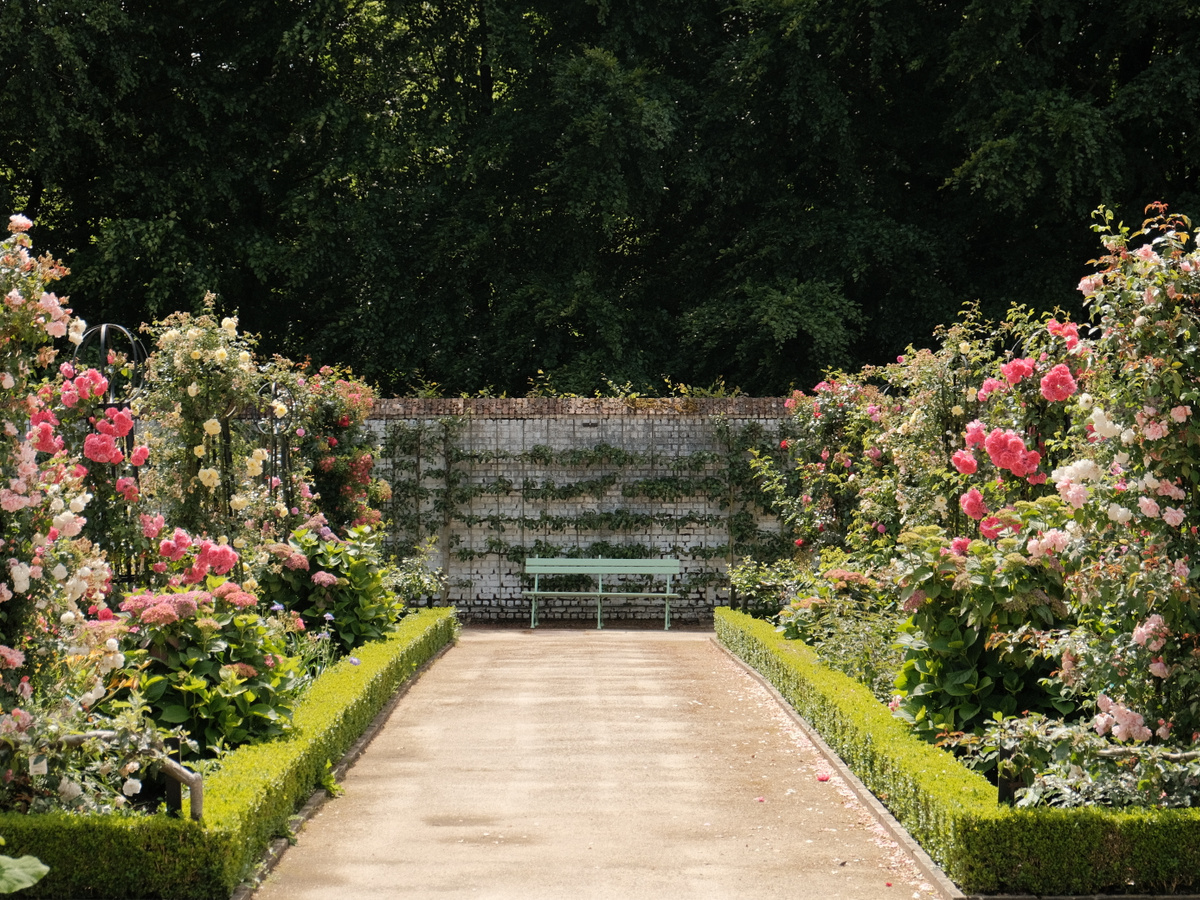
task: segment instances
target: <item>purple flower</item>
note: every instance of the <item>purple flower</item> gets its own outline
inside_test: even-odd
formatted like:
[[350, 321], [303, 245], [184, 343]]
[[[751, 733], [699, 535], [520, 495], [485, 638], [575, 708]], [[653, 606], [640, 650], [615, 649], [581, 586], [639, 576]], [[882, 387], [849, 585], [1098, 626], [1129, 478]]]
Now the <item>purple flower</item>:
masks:
[[279, 612], [284, 610], [284, 606], [280, 603], [273, 603], [270, 608], [271, 611]]
[[327, 612], [323, 616], [326, 621], [331, 622], [334, 620], [334, 614]]
[[357, 666], [361, 664], [361, 660], [356, 657], [349, 657], [349, 661], [351, 665]]

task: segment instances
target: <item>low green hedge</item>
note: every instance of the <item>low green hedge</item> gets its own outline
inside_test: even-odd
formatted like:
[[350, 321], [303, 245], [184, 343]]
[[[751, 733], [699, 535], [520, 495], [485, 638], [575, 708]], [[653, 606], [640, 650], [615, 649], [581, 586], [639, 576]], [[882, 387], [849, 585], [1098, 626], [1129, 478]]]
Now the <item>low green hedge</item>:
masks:
[[234, 750], [205, 782], [204, 820], [200, 823], [162, 816], [144, 817], [57, 814], [33, 816], [0, 813], [0, 833], [7, 841], [4, 852], [13, 857], [31, 853], [50, 867], [49, 875], [21, 894], [30, 897], [115, 898], [171, 898], [175, 900], [224, 900], [253, 868], [272, 838], [285, 832], [289, 818], [307, 800], [324, 775], [327, 762], [336, 762], [362, 733], [401, 684], [453, 638], [458, 627], [452, 607], [419, 611], [402, 620], [396, 631], [355, 651], [360, 665], [344, 660], [321, 676], [294, 711], [294, 727], [284, 739]]
[[996, 788], [984, 778], [960, 765], [951, 755], [920, 740], [862, 685], [850, 678], [821, 665], [812, 650], [802, 643], [786, 640], [768, 623], [725, 608], [715, 612], [715, 628], [720, 642], [765, 677], [816, 730], [963, 891], [970, 893], [1090, 894], [1175, 892], [1200, 885], [1200, 810], [1015, 809], [998, 804]]

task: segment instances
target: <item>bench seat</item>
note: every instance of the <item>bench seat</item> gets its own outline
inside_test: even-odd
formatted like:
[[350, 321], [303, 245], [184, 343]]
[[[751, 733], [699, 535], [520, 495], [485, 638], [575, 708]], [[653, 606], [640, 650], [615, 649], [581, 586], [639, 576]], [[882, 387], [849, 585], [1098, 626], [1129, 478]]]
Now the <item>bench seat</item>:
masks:
[[[531, 629], [537, 627], [539, 597], [593, 597], [597, 604], [597, 629], [603, 629], [603, 603], [605, 599], [662, 598], [665, 604], [664, 625], [667, 631], [670, 626], [670, 600], [682, 596], [671, 591], [672, 579], [680, 575], [680, 562], [676, 559], [545, 558], [531, 557], [525, 561], [525, 573], [534, 577], [534, 589], [522, 591], [523, 595], [531, 600]], [[604, 590], [604, 576], [648, 575], [665, 577], [665, 590], [647, 591]], [[575, 575], [594, 576], [597, 580], [597, 590], [540, 590], [540, 578], [545, 575]]]

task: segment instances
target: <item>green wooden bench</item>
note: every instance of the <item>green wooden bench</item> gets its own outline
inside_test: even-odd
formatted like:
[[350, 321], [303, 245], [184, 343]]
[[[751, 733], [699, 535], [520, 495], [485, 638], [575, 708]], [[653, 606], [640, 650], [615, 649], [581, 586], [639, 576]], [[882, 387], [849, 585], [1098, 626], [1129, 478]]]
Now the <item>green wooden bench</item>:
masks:
[[[593, 597], [597, 604], [597, 629], [603, 629], [603, 603], [605, 599], [662, 598], [665, 604], [665, 631], [670, 628], [670, 600], [682, 596], [671, 591], [672, 578], [680, 575], [680, 562], [676, 559], [526, 558], [525, 573], [534, 577], [533, 588], [522, 593], [531, 600], [531, 629], [537, 627], [539, 597]], [[604, 590], [604, 576], [619, 576], [623, 575], [643, 575], [666, 576], [665, 591], [641, 591]], [[558, 590], [540, 590], [541, 576], [558, 576], [562, 575], [596, 576], [597, 589], [582, 591]]]

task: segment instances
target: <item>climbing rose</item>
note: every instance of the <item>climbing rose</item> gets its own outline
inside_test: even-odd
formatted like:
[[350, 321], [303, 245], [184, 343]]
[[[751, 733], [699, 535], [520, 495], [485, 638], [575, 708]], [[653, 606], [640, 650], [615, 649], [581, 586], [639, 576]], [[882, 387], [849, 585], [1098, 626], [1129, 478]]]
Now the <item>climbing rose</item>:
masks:
[[1015, 385], [1025, 378], [1030, 377], [1034, 374], [1034, 365], [1033, 360], [1029, 359], [1016, 358], [1005, 364], [1001, 365], [1001, 372], [1010, 385]]
[[988, 512], [987, 508], [980, 493], [977, 489], [973, 488], [960, 496], [960, 506], [966, 515], [973, 519], [978, 520], [982, 519]]
[[999, 537], [1000, 533], [1008, 526], [1000, 519], [994, 516], [988, 516], [980, 522], [980, 531], [984, 537], [993, 540]]
[[1069, 368], [1064, 364], [1057, 364], [1041, 380], [1041, 393], [1044, 398], [1051, 401], [1064, 401], [1077, 391], [1077, 384], [1072, 375]]
[[952, 462], [957, 471], [963, 474], [974, 474], [977, 470], [977, 463], [972, 453], [968, 450], [959, 450], [954, 453], [952, 457]]

